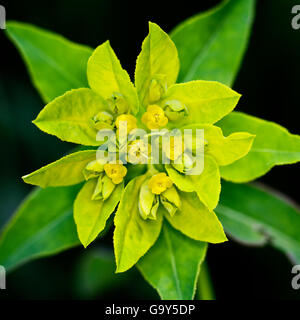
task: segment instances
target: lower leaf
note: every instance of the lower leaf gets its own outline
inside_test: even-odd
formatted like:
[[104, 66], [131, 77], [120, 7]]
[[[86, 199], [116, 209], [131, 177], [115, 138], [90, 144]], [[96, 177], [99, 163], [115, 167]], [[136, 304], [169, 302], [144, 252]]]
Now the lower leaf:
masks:
[[162, 299], [175, 300], [189, 300], [193, 299], [195, 292], [197, 280], [201, 264], [205, 257], [207, 247], [206, 243], [193, 240], [185, 236], [176, 230], [165, 220], [160, 236], [156, 243], [144, 257], [138, 262], [137, 266], [140, 271], [148, 282], [157, 290]]
[[283, 127], [273, 122], [267, 121], [239, 112], [232, 112], [219, 122], [217, 125], [221, 127], [224, 133], [227, 135], [233, 132], [243, 130], [256, 135], [253, 145], [248, 154], [243, 158], [230, 165], [221, 168], [221, 176], [225, 179], [234, 182], [248, 182], [257, 178], [263, 175], [276, 165], [290, 164], [295, 163], [300, 161], [300, 136], [290, 133]]
[[295, 262], [300, 263], [300, 211], [285, 200], [277, 195], [254, 186], [235, 184], [223, 181], [220, 203], [216, 209], [216, 212], [222, 223], [228, 235], [242, 243], [254, 245], [262, 245], [268, 242], [275, 247], [283, 251]]
[[12, 219], [0, 236], [0, 265], [3, 265], [8, 271], [32, 259], [57, 253], [79, 244], [75, 226], [72, 215], [73, 211], [72, 209], [74, 200], [81, 185], [69, 187], [62, 187], [42, 189], [35, 189], [26, 199], [17, 211]]

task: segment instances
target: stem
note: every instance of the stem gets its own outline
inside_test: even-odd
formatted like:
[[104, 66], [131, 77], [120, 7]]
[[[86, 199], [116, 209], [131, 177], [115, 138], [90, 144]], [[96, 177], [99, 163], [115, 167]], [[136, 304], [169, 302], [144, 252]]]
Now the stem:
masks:
[[147, 168], [149, 173], [152, 175], [154, 175], [158, 173], [158, 171], [154, 166], [153, 164], [147, 164]]
[[215, 300], [215, 295], [214, 291], [213, 286], [208, 268], [207, 263], [204, 261], [201, 266], [199, 278], [197, 287], [198, 291], [197, 296], [198, 296], [198, 300]]

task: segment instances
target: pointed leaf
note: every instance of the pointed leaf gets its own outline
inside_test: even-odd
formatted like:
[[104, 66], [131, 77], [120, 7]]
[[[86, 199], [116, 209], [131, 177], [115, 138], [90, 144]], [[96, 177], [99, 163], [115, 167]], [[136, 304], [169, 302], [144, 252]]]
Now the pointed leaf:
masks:
[[75, 222], [77, 226], [77, 230], [79, 238], [84, 247], [87, 247], [98, 235], [105, 227], [107, 220], [113, 212], [117, 205], [120, 200], [122, 192], [124, 187], [122, 183], [116, 186], [114, 190], [108, 199], [104, 201], [102, 200], [90, 200], [93, 194], [97, 183], [97, 179], [92, 179], [87, 181], [80, 191], [74, 203], [74, 216]]
[[[222, 118], [233, 110], [237, 104], [240, 98], [240, 94], [239, 94], [228, 87], [220, 83], [211, 81], [204, 81], [198, 80], [180, 84], [176, 84], [170, 87], [163, 98], [161, 105], [163, 105], [168, 102], [166, 101], [175, 100], [179, 101], [186, 106], [187, 114], [180, 122], [181, 125], [190, 123], [205, 124], [213, 124]], [[178, 126], [180, 121], [176, 121], [174, 125]]]
[[90, 87], [105, 99], [108, 99], [112, 97], [114, 93], [119, 93], [123, 95], [134, 114], [138, 113], [138, 100], [136, 91], [127, 72], [122, 67], [116, 55], [110, 45], [109, 41], [107, 41], [96, 48], [88, 62], [87, 74]]
[[242, 184], [235, 184], [223, 181], [222, 186], [222, 191], [219, 205], [215, 210], [229, 236], [242, 243], [254, 245], [261, 245], [269, 243], [287, 254], [295, 263], [300, 263], [300, 211], [295, 206], [282, 196], [271, 191], [260, 187]]
[[73, 153], [62, 158], [27, 175], [22, 177], [25, 182], [30, 184], [37, 185], [43, 188], [50, 186], [52, 187], [57, 186], [65, 186], [77, 184], [85, 180], [83, 174], [83, 170], [88, 163], [96, 159], [96, 150], [87, 150]]
[[151, 219], [144, 220], [139, 213], [138, 205], [139, 191], [142, 184], [147, 177], [144, 175], [131, 180], [127, 185], [122, 196], [114, 221], [115, 223], [114, 242], [114, 246], [117, 268], [116, 272], [124, 272], [133, 266], [150, 248], [154, 244], [160, 233], [162, 222], [162, 217], [159, 213], [157, 216], [157, 220], [149, 220]]
[[175, 83], [179, 69], [179, 63], [177, 50], [174, 44], [167, 34], [157, 25], [154, 23], [149, 22], [149, 33], [143, 43], [141, 52], [137, 59], [135, 74], [135, 83], [140, 100], [144, 111], [149, 103], [148, 98], [149, 89], [151, 81], [157, 77], [161, 76], [165, 77], [166, 85], [167, 87]]
[[47, 103], [69, 90], [88, 86], [86, 74], [87, 61], [92, 52], [89, 47], [72, 42], [59, 35], [28, 24], [11, 21], [7, 23], [7, 35], [12, 40], [19, 50], [29, 70], [33, 82], [45, 102]]
[[79, 244], [72, 213], [73, 202], [80, 187], [79, 185], [70, 187], [62, 187], [42, 189], [35, 189], [25, 200], [17, 211], [12, 219], [0, 235], [0, 265], [3, 265], [8, 271], [32, 259], [51, 255], [67, 249]]
[[107, 111], [107, 105], [100, 96], [95, 93], [90, 89], [81, 88], [81, 89], [72, 90], [57, 98], [51, 102], [40, 112], [38, 116], [33, 122], [38, 128], [45, 132], [56, 136], [61, 140], [84, 145], [95, 146], [99, 145], [102, 143], [96, 140], [97, 131], [93, 124], [92, 118], [101, 111]]
[[181, 63], [181, 68], [179, 76], [179, 82], [183, 82], [200, 79], [207, 80], [214, 80], [231, 86], [236, 76], [244, 53], [247, 45], [254, 15], [255, 0], [233, 0], [226, 1], [214, 9], [204, 13], [199, 14], [194, 17], [188, 19], [175, 28], [171, 33], [171, 37], [177, 47]]
[[179, 192], [180, 197], [181, 201], [181, 210], [176, 212], [174, 216], [170, 217], [167, 213], [165, 216], [172, 226], [176, 229], [180, 231], [187, 236], [193, 239], [213, 243], [218, 243], [226, 241], [227, 239], [224, 233], [223, 228], [221, 224], [216, 216], [213, 212], [208, 210], [200, 201], [195, 192], [191, 193]]
[[243, 158], [226, 167], [221, 167], [221, 175], [224, 179], [236, 182], [245, 182], [253, 180], [263, 175], [276, 165], [290, 164], [295, 163], [300, 161], [300, 136], [289, 133], [285, 128], [275, 123], [267, 121], [238, 112], [234, 112], [222, 120], [218, 124], [223, 130], [226, 135], [238, 131], [243, 130], [256, 135], [253, 145], [249, 153]]
[[165, 221], [159, 238], [155, 244], [143, 258], [138, 262], [137, 266], [145, 278], [158, 292], [161, 298], [167, 300], [189, 300], [193, 299], [195, 292], [197, 280], [201, 264], [205, 257], [207, 247], [206, 243], [193, 240], [185, 236], [173, 228]]
[[205, 149], [204, 148], [205, 154], [211, 155], [216, 161], [220, 166], [225, 166], [230, 164], [242, 158], [248, 154], [253, 144], [255, 137], [256, 136], [247, 132], [234, 132], [226, 137], [223, 136], [222, 129], [216, 126], [210, 125], [203, 125], [193, 124], [183, 127], [182, 129], [204, 129]]

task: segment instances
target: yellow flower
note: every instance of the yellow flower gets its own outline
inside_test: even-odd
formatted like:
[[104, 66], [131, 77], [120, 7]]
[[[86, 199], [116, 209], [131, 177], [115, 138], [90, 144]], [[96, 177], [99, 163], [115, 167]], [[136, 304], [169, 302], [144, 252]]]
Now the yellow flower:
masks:
[[172, 180], [165, 174], [167, 173], [158, 173], [150, 178], [148, 185], [151, 190], [153, 194], [160, 194], [169, 188], [171, 188], [173, 184]]
[[122, 182], [124, 177], [127, 173], [127, 170], [125, 166], [122, 165], [124, 164], [119, 163], [115, 164], [109, 163], [104, 165], [104, 170], [107, 176], [111, 179], [114, 184], [118, 184]]
[[170, 139], [170, 147], [168, 144], [164, 144], [162, 147], [163, 150], [168, 158], [173, 161], [179, 158], [183, 153], [185, 149], [183, 141], [182, 136], [171, 136]]
[[152, 129], [158, 129], [161, 127], [165, 126], [168, 122], [168, 118], [166, 117], [164, 112], [162, 108], [157, 105], [149, 105], [147, 109], [147, 112], [143, 114], [142, 118], [142, 122], [151, 130]]
[[124, 131], [127, 124], [127, 133], [130, 133], [132, 130], [137, 128], [137, 120], [133, 115], [127, 114], [123, 114], [119, 116], [118, 116], [115, 123], [117, 128], [118, 128], [118, 131], [122, 129], [122, 127]]
[[136, 140], [129, 144], [128, 149], [127, 161], [133, 164], [140, 164], [147, 163], [150, 152], [150, 146], [147, 144], [142, 140]]

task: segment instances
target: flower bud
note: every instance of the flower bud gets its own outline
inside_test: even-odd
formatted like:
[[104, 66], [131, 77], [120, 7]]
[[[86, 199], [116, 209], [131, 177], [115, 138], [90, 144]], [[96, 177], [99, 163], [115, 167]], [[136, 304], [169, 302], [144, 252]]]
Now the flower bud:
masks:
[[164, 105], [164, 109], [165, 113], [169, 120], [174, 121], [176, 121], [182, 118], [187, 115], [187, 111], [186, 106], [179, 101], [177, 100], [168, 100]]
[[154, 204], [152, 208], [149, 216], [147, 217], [151, 220], [156, 220], [157, 218], [157, 211], [159, 207], [159, 202], [158, 198], [155, 198], [156, 203]]
[[166, 83], [164, 79], [158, 79], [161, 77], [158, 77], [151, 80], [149, 88], [149, 97], [148, 95], [149, 102], [150, 104], [159, 101], [165, 92], [166, 90]]
[[181, 205], [181, 201], [177, 191], [175, 187], [173, 185], [172, 187], [163, 192], [160, 196], [160, 198], [161, 202], [170, 215], [173, 216], [177, 210], [178, 209], [180, 209]]
[[101, 175], [98, 179], [96, 187], [92, 196], [92, 200], [102, 200], [104, 201], [109, 198], [115, 188], [116, 185], [112, 182], [110, 178], [105, 175]]
[[155, 196], [151, 191], [148, 186], [148, 180], [146, 180], [142, 185], [140, 189], [139, 198], [139, 210], [141, 215], [143, 219], [147, 219], [151, 211], [155, 197]]
[[148, 185], [149, 180], [146, 180], [142, 185], [140, 190], [139, 197], [138, 208], [139, 206], [139, 212], [141, 216], [144, 220], [149, 219], [147, 218], [154, 220], [156, 219], [156, 214], [159, 204], [157, 197], [153, 194]]
[[194, 160], [192, 156], [188, 152], [184, 152], [181, 156], [181, 157], [177, 159], [175, 163], [172, 163], [172, 166], [178, 171], [182, 173], [185, 173], [192, 169], [194, 165]]
[[98, 160], [94, 160], [90, 162], [89, 162], [85, 168], [84, 167], [83, 174], [86, 180], [90, 180], [88, 179], [93, 178], [97, 177], [103, 172], [104, 168], [104, 163], [100, 163], [102, 162]]
[[129, 106], [126, 100], [121, 93], [114, 93], [111, 98], [107, 100], [110, 110], [114, 113], [112, 114], [117, 114], [117, 115], [126, 113], [129, 109]]
[[94, 127], [98, 130], [105, 129], [110, 129], [112, 128], [113, 120], [113, 116], [109, 113], [105, 111], [102, 111], [92, 118]]

